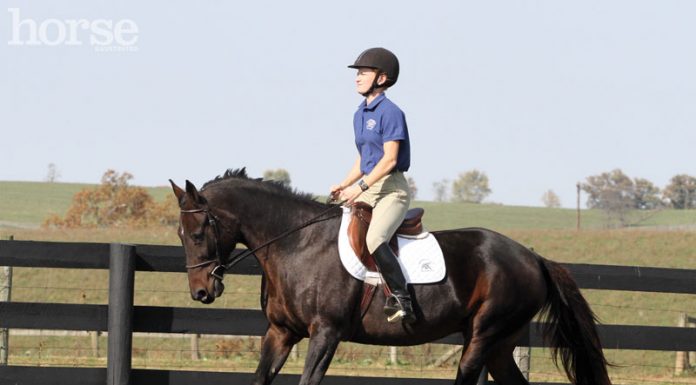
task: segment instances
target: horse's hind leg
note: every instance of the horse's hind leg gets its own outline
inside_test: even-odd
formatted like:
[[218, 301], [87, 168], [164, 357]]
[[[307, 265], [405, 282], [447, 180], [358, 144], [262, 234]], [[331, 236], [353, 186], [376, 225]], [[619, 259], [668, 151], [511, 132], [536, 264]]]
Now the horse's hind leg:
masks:
[[461, 358], [458, 367], [457, 375], [455, 381], [455, 385], [471, 385], [476, 384], [483, 367], [484, 359], [484, 355], [486, 351], [486, 344], [485, 340], [477, 336], [473, 336], [464, 346]]
[[[465, 385], [476, 384], [484, 365], [489, 365], [493, 364], [501, 380], [495, 379], [498, 383], [507, 385], [504, 368], [507, 368], [505, 360], [499, 362], [498, 358], [505, 350], [514, 345], [519, 332], [511, 332], [504, 322], [499, 322], [503, 315], [490, 313], [489, 307], [483, 305], [473, 319], [469, 339], [465, 332], [465, 339], [469, 342], [464, 347], [457, 374], [455, 385]], [[508, 355], [512, 359], [511, 348]], [[510, 384], [517, 384], [517, 382], [510, 382]], [[489, 368], [493, 374], [493, 369]]]
[[514, 360], [513, 356], [514, 344], [517, 339], [515, 335], [515, 338], [508, 338], [506, 342], [491, 352], [487, 361], [485, 362], [487, 367], [497, 384], [506, 385], [529, 385], [529, 383], [524, 377]]

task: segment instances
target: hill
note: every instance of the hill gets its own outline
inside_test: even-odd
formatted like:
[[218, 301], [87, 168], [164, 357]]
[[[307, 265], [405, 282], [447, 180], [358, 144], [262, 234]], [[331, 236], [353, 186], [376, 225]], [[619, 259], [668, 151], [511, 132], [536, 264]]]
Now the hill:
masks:
[[[427, 228], [434, 230], [464, 227], [485, 227], [501, 231], [513, 229], [574, 229], [576, 225], [576, 211], [572, 209], [556, 209], [537, 207], [508, 206], [491, 204], [451, 203], [416, 201], [411, 206], [425, 207], [426, 211], [424, 219]], [[49, 214], [63, 215], [70, 205], [73, 195], [82, 189], [94, 185], [84, 184], [33, 182], [10, 182], [0, 181], [0, 227], [11, 228], [37, 228]], [[635, 227], [644, 228], [667, 228], [696, 229], [696, 210], [664, 210], [651, 216]], [[604, 213], [597, 210], [581, 210], [581, 226], [585, 229], [601, 229], [605, 227]], [[171, 189], [167, 186], [146, 188], [156, 200], [160, 201], [171, 195]]]
[[[39, 227], [48, 216], [52, 214], [64, 215], [71, 204], [74, 194], [85, 188], [96, 186], [91, 184], [63, 183], [0, 181], [0, 227], [34, 228]], [[157, 200], [161, 202], [171, 191], [169, 187], [147, 187], [148, 192]]]

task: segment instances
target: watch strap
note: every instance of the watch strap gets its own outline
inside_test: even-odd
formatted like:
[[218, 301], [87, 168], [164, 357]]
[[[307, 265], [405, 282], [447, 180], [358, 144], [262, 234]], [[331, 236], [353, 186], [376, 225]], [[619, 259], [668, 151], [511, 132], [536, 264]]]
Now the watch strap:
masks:
[[360, 187], [362, 191], [365, 191], [369, 189], [369, 187], [367, 183], [362, 179], [361, 178], [358, 182], [358, 186]]

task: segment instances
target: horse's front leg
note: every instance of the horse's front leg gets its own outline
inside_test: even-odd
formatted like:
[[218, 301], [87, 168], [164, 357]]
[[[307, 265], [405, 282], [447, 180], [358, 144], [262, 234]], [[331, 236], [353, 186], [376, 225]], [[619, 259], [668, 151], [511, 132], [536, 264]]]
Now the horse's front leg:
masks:
[[334, 328], [323, 326], [325, 327], [318, 327], [313, 335], [311, 335], [303, 373], [299, 385], [316, 385], [320, 383], [324, 376], [330, 364], [337, 347], [340, 341], [339, 334]]
[[294, 344], [301, 340], [288, 330], [282, 327], [271, 324], [263, 339], [259, 362], [252, 385], [266, 385], [271, 383], [284, 364]]

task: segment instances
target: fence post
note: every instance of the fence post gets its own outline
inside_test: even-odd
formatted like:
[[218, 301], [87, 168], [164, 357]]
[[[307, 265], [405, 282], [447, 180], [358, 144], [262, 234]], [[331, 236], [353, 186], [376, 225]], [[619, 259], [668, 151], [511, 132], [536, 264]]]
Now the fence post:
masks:
[[530, 363], [531, 351], [530, 342], [531, 338], [530, 324], [528, 323], [526, 327], [527, 328], [526, 335], [526, 341], [522, 342], [526, 345], [516, 346], [513, 352], [513, 358], [524, 378], [529, 382]]
[[390, 354], [389, 361], [391, 365], [397, 365], [398, 362], [397, 349], [395, 346], [390, 346]]
[[200, 355], [200, 346], [199, 342], [200, 338], [200, 334], [192, 334], [190, 337], [191, 355], [191, 359], [194, 361], [200, 360], [201, 356]]
[[[689, 369], [689, 365], [688, 358], [689, 360], [688, 352], [680, 351], [676, 353], [676, 357], [674, 373], [677, 376], [683, 374], [684, 371]], [[681, 313], [679, 316], [678, 327], [687, 327], [688, 321], [688, 317], [686, 313]]]
[[527, 346], [517, 346], [513, 352], [513, 356], [516, 363], [522, 374], [527, 381], [529, 381], [530, 361], [530, 354], [531, 348]]
[[[0, 302], [7, 302], [11, 301], [12, 273], [12, 266], [4, 266], [0, 268]], [[9, 349], [9, 329], [2, 328], [4, 329], [0, 329], [0, 366], [8, 365]], [[13, 240], [13, 236], [9, 236], [7, 240]]]
[[134, 245], [111, 244], [110, 249], [109, 276], [108, 334], [107, 377], [107, 385], [130, 385], [132, 349], [134, 278], [136, 254]]
[[90, 335], [92, 351], [93, 357], [98, 358], [99, 356], [99, 337], [101, 333], [98, 331], [90, 331], [89, 333]]

